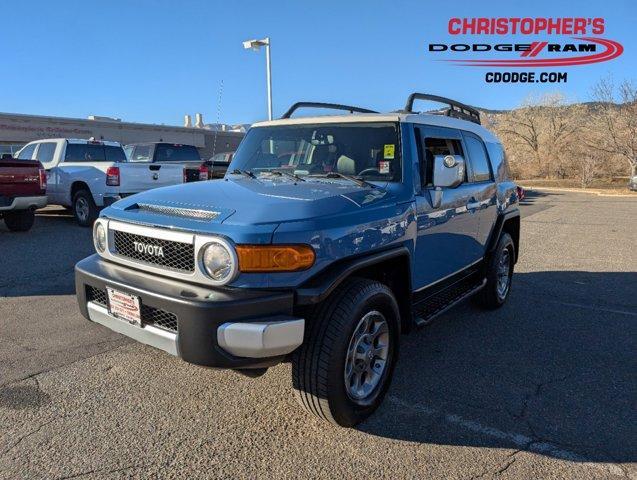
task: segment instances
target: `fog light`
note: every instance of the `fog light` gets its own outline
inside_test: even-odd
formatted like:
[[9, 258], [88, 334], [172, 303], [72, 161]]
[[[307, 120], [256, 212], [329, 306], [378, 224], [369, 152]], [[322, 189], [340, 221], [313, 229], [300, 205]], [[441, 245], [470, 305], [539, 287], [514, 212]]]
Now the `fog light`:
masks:
[[94, 244], [95, 248], [98, 253], [102, 253], [106, 250], [107, 240], [106, 229], [103, 223], [97, 221], [95, 224], [93, 235]]

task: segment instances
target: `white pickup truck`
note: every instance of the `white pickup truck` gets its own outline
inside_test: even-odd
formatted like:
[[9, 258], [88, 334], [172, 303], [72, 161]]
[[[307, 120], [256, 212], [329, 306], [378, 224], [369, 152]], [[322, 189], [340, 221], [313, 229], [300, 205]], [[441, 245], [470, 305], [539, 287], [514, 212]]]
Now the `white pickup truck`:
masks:
[[83, 226], [90, 226], [97, 216], [101, 207], [107, 206], [124, 197], [154, 188], [182, 183], [184, 182], [184, 170], [182, 165], [129, 163], [121, 145], [116, 142], [79, 139], [44, 139], [28, 143], [17, 154], [17, 158], [39, 160], [47, 171], [47, 195], [49, 204], [60, 205], [71, 208], [79, 224]]

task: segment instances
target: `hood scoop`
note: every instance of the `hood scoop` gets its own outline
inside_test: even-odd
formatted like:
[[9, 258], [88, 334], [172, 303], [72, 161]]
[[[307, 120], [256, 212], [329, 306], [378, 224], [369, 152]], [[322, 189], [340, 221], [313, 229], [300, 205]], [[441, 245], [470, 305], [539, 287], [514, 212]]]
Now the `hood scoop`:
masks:
[[136, 203], [127, 208], [127, 210], [136, 210], [142, 212], [146, 212], [154, 214], [176, 217], [186, 218], [203, 221], [210, 221], [216, 219], [222, 212], [208, 209], [196, 208], [198, 205], [193, 205], [177, 203], [173, 205], [164, 205], [144, 203]]

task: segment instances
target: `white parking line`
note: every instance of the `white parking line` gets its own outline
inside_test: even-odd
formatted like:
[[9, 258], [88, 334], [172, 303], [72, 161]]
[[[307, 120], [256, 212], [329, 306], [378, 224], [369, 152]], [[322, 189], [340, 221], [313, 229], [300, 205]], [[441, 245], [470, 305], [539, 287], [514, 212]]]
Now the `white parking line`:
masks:
[[[583, 466], [609, 473], [613, 475], [623, 476], [627, 474], [617, 465], [610, 463], [600, 463], [594, 462], [574, 452], [563, 449], [556, 445], [546, 442], [539, 442], [526, 435], [514, 432], [508, 432], [482, 424], [476, 421], [464, 418], [457, 414], [446, 414], [434, 408], [419, 403], [411, 404], [393, 395], [388, 395], [387, 399], [393, 404], [420, 414], [429, 416], [438, 415], [446, 422], [485, 436], [511, 442], [514, 446], [529, 452], [547, 455], [556, 458], [582, 464]], [[632, 472], [627, 475], [632, 479], [637, 480], [637, 472]]]

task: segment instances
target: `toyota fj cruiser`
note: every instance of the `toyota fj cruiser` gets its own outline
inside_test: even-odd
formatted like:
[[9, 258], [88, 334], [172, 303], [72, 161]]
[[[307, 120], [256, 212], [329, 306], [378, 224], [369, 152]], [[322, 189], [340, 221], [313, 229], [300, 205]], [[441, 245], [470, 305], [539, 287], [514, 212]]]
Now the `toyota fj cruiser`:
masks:
[[[95, 254], [76, 265], [76, 287], [80, 308], [85, 318], [198, 365], [234, 369], [255, 377], [282, 360], [292, 362], [293, 386], [300, 404], [309, 412], [341, 426], [353, 426], [374, 412], [388, 389], [398, 357], [400, 335], [426, 323], [468, 296], [487, 308], [499, 308], [509, 296], [514, 265], [518, 256], [520, 221], [515, 184], [510, 180], [503, 147], [496, 137], [479, 125], [479, 112], [456, 101], [431, 95], [411, 94], [404, 110], [383, 115], [366, 109], [333, 104], [297, 103], [279, 120], [254, 124], [240, 145], [224, 179], [163, 188], [128, 197], [103, 210], [94, 227]], [[352, 114], [307, 118], [291, 118], [291, 114], [300, 107], [342, 108]], [[414, 113], [412, 107], [417, 98], [447, 103], [449, 108], [437, 114]]]

